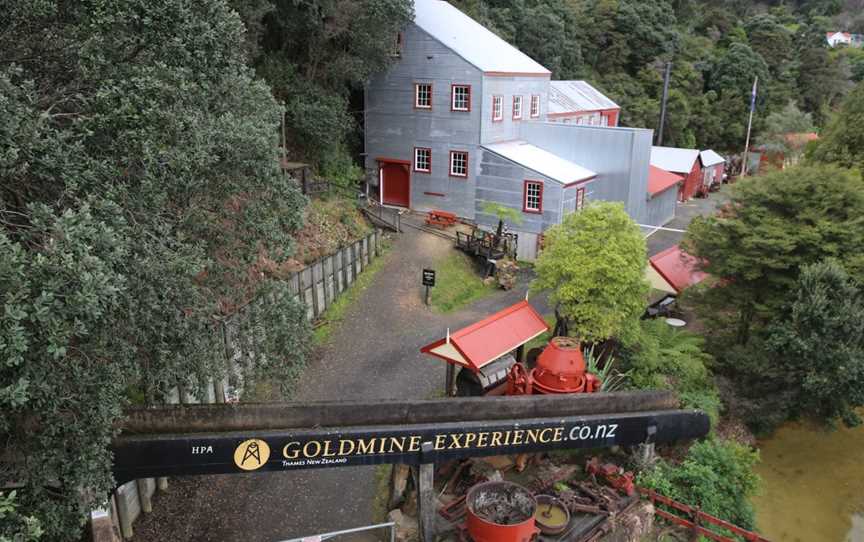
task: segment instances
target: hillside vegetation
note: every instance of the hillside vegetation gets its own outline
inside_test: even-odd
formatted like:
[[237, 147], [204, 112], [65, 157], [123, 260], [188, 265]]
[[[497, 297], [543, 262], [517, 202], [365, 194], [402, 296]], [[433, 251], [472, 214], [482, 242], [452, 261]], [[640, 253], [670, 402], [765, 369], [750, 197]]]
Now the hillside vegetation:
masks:
[[709, 148], [724, 152], [743, 149], [753, 79], [758, 75], [760, 84], [754, 133], [761, 133], [769, 115], [793, 103], [820, 127], [853, 84], [864, 79], [864, 49], [829, 49], [825, 39], [826, 30], [845, 29], [864, 33], [864, 8], [861, 1], [807, 0], [796, 2], [756, 2], [741, 0], [655, 0], [648, 2], [634, 0], [450, 0], [455, 5], [552, 70], [554, 79], [586, 79], [622, 106], [622, 126], [658, 128], [665, 62], [673, 62], [664, 145]]

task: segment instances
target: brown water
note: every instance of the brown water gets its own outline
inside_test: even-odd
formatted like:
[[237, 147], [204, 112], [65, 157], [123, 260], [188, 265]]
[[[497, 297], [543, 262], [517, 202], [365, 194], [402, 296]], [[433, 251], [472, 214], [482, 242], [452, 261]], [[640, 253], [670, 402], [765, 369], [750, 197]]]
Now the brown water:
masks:
[[864, 426], [853, 429], [842, 428], [832, 431], [821, 430], [805, 423], [792, 423], [781, 428], [769, 439], [760, 442], [762, 461], [756, 469], [763, 479], [763, 494], [755, 500], [758, 526], [763, 535], [773, 542], [864, 542]]

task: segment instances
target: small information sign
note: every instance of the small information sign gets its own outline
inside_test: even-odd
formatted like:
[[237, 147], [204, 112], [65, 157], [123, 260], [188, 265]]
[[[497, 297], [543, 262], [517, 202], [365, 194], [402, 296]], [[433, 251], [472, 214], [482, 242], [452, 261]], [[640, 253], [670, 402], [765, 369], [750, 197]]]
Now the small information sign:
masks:
[[435, 270], [431, 269], [423, 269], [422, 274], [422, 285], [424, 286], [435, 287], [435, 280], [436, 274]]

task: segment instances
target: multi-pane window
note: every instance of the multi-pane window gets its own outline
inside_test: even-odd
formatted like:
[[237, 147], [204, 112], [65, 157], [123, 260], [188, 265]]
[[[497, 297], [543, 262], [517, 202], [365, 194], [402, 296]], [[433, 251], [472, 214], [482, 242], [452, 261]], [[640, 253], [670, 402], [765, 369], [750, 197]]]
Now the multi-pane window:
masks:
[[531, 118], [538, 118], [540, 115], [540, 95], [532, 95], [531, 97], [530, 110], [530, 114]]
[[522, 119], [522, 104], [523, 96], [513, 96], [513, 119], [518, 120]]
[[585, 198], [585, 188], [578, 188], [576, 193], [575, 206], [575, 210], [581, 210], [584, 208]]
[[415, 86], [415, 107], [421, 109], [432, 109], [432, 83], [417, 83]]
[[493, 96], [492, 105], [492, 121], [499, 121], [503, 120], [503, 96]]
[[526, 180], [524, 184], [524, 194], [523, 211], [534, 213], [542, 213], [542, 198], [543, 186], [542, 182], [536, 181], [530, 181]]
[[451, 92], [451, 109], [454, 111], [470, 111], [471, 107], [471, 89], [470, 85], [453, 85]]
[[467, 177], [468, 173], [468, 153], [464, 151], [451, 151], [450, 156], [450, 175], [457, 177]]
[[414, 148], [414, 170], [418, 172], [428, 173], [431, 172], [431, 149], [427, 148]]

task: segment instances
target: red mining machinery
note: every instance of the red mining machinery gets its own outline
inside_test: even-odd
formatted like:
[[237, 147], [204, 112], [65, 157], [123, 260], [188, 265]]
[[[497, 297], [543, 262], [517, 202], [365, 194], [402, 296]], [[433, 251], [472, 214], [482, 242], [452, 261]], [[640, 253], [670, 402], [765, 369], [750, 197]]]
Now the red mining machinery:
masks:
[[578, 340], [566, 337], [554, 337], [536, 359], [536, 366], [530, 367], [524, 360], [526, 343], [548, 331], [547, 324], [527, 301], [522, 301], [452, 334], [448, 331], [447, 336], [424, 347], [420, 351], [444, 360], [448, 365], [446, 389], [448, 395], [470, 396], [475, 395], [514, 395], [592, 393], [600, 390], [601, 383], [596, 375], [589, 373]]

